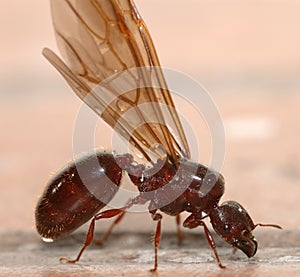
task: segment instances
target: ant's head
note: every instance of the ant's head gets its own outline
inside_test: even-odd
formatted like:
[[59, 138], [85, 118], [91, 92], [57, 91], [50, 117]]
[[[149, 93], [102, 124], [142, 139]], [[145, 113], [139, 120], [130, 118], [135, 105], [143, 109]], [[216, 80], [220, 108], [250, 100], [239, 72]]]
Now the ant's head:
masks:
[[254, 224], [251, 218], [245, 209], [238, 203], [234, 201], [227, 201], [221, 205], [214, 208], [209, 214], [211, 221], [213, 227], [217, 234], [221, 236], [225, 241], [234, 247], [239, 249], [243, 251], [249, 258], [255, 255], [257, 248], [257, 243], [252, 233], [253, 230], [258, 226], [266, 226], [278, 228], [282, 229], [280, 226], [271, 224]]
[[257, 243], [254, 237], [251, 232], [255, 227], [254, 223], [245, 209], [238, 203], [234, 201], [228, 201], [219, 206], [218, 206], [209, 214], [211, 221], [213, 227], [217, 234], [221, 236], [225, 241], [234, 247], [238, 248], [244, 252], [249, 258], [255, 255], [257, 248]]

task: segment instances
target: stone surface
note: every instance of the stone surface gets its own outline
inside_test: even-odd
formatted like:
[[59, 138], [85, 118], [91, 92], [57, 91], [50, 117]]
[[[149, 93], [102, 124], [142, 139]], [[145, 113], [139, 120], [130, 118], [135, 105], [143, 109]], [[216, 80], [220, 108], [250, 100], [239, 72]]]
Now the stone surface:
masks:
[[[176, 234], [172, 232], [164, 232], [159, 252], [159, 268], [157, 274], [152, 275], [148, 270], [152, 268], [154, 254], [152, 246], [150, 233], [140, 232], [118, 232], [113, 234], [103, 246], [92, 245], [84, 253], [79, 263], [74, 265], [59, 263], [59, 256], [75, 257], [84, 238], [84, 233], [79, 232], [68, 238], [52, 243], [44, 243], [35, 235], [31, 233], [1, 233], [0, 244], [0, 276], [170, 276], [175, 274], [177, 276], [288, 276], [300, 274], [300, 247], [297, 241], [300, 235], [299, 231], [272, 230], [261, 230], [256, 232], [259, 245], [259, 250], [253, 258], [249, 259], [239, 251], [234, 253], [228, 245], [220, 241], [215, 235], [220, 257], [227, 269], [221, 270], [217, 264], [202, 232], [197, 233], [185, 232], [182, 245], [178, 247]], [[102, 236], [98, 232], [98, 237]]]

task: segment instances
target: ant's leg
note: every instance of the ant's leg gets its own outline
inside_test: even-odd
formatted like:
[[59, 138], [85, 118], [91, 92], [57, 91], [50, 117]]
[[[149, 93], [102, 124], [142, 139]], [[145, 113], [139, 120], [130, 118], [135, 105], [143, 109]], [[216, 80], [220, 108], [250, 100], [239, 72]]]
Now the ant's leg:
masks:
[[[100, 240], [94, 239], [93, 242], [99, 245], [101, 245], [108, 239], [111, 234], [113, 229], [123, 218], [126, 212], [126, 210], [122, 210], [124, 211], [119, 215], [118, 216], [115, 220], [110, 226], [106, 232]], [[144, 202], [142, 203], [138, 203], [140, 204], [144, 204]], [[129, 204], [131, 200], [127, 203], [128, 204]]]
[[89, 246], [93, 239], [94, 234], [95, 222], [95, 221], [100, 219], [103, 218], [110, 218], [115, 216], [123, 212], [123, 210], [121, 209], [111, 209], [113, 210], [109, 210], [102, 212], [101, 212], [95, 215], [92, 220], [89, 227], [84, 244], [77, 256], [76, 259], [72, 260], [68, 259], [69, 258], [62, 257], [60, 258], [60, 262], [71, 263], [75, 263], [79, 260], [85, 249]]
[[217, 252], [215, 242], [209, 230], [206, 225], [203, 221], [199, 221], [199, 225], [202, 226], [203, 226], [207, 240], [211, 248], [214, 253], [216, 259], [218, 263], [219, 267], [223, 269], [226, 268], [221, 262]]
[[95, 224], [96, 221], [105, 218], [111, 218], [115, 216], [119, 217], [115, 220], [117, 221], [118, 219], [121, 220], [121, 215], [124, 215], [125, 211], [131, 207], [135, 204], [144, 204], [146, 200], [138, 196], [137, 197], [131, 200], [127, 205], [122, 208], [118, 209], [113, 209], [100, 212], [94, 216], [90, 224], [83, 247], [82, 247], [77, 256], [76, 259], [72, 260], [68, 259], [69, 258], [61, 257], [60, 260], [61, 262], [70, 263], [75, 263], [79, 261], [85, 249], [90, 245], [93, 240]]
[[108, 239], [111, 234], [114, 227], [122, 220], [124, 216], [126, 211], [124, 209], [117, 217], [110, 226], [101, 239], [97, 240], [99, 239], [94, 239], [93, 242], [98, 245], [103, 245], [106, 240]]
[[206, 238], [211, 248], [214, 253], [216, 259], [218, 263], [219, 267], [223, 269], [227, 267], [223, 266], [218, 255], [216, 247], [215, 242], [209, 230], [206, 225], [202, 220], [196, 219], [195, 218], [193, 214], [192, 214], [184, 221], [183, 225], [184, 227], [192, 229], [197, 227], [199, 226], [203, 226], [205, 232]]
[[152, 215], [152, 219], [155, 221], [157, 221], [156, 231], [154, 239], [154, 249], [155, 253], [154, 268], [149, 271], [154, 272], [157, 270], [158, 264], [158, 248], [160, 243], [161, 235], [161, 225], [162, 215], [158, 213], [155, 212], [157, 211], [150, 211], [150, 212]]
[[180, 227], [181, 220], [180, 215], [179, 213], [176, 217], [176, 221], [177, 231], [178, 244], [181, 245], [182, 241], [182, 236], [183, 238], [182, 234], [181, 225]]
[[[99, 245], [102, 245], [108, 238], [111, 234], [114, 227], [122, 220], [124, 216], [126, 211], [124, 209], [117, 217], [110, 226], [103, 236], [100, 240], [94, 239], [93, 242]], [[130, 201], [126, 204], [128, 205], [130, 202]]]

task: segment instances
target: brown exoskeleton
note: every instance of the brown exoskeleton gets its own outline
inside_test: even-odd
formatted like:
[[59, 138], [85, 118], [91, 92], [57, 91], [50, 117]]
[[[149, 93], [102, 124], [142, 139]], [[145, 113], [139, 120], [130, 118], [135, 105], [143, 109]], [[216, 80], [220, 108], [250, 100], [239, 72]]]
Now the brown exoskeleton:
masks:
[[[51, 6], [56, 38], [66, 64], [49, 49], [44, 49], [43, 54], [62, 75], [77, 95], [93, 109], [106, 122], [133, 145], [151, 165], [150, 169], [136, 162], [131, 154], [115, 155], [108, 152], [98, 152], [88, 155], [68, 165], [50, 180], [36, 208], [36, 226], [39, 233], [45, 240], [54, 240], [67, 235], [89, 220], [91, 221], [84, 245], [75, 260], [64, 258], [60, 260], [71, 263], [78, 262], [85, 248], [93, 241], [95, 221], [105, 218], [117, 217], [105, 236], [107, 238], [115, 224], [121, 220], [127, 210], [134, 205], [149, 203], [148, 208], [153, 220], [157, 222], [154, 244], [155, 250], [155, 261], [153, 271], [157, 269], [157, 251], [160, 241], [162, 213], [175, 216], [179, 225], [179, 214], [185, 211], [190, 213], [183, 223], [184, 227], [192, 229], [201, 225], [204, 229], [206, 237], [220, 267], [224, 267], [219, 258], [213, 238], [203, 219], [209, 217], [214, 230], [227, 242], [235, 248], [242, 250], [249, 258], [256, 254], [257, 244], [252, 232], [259, 225], [254, 223], [244, 208], [237, 202], [229, 201], [219, 205], [219, 201], [224, 192], [224, 179], [221, 174], [199, 163], [190, 161], [190, 150], [170, 93], [167, 87], [154, 46], [147, 28], [132, 0], [51, 0]], [[127, 172], [133, 184], [138, 187], [139, 195], [128, 201], [124, 207], [100, 211], [118, 191], [123, 172]], [[102, 90], [95, 91], [100, 82]], [[120, 82], [114, 82], [123, 74]], [[134, 73], [129, 70], [139, 68]], [[263, 225], [270, 226], [281, 228], [276, 225]], [[150, 148], [154, 155], [149, 155]], [[168, 108], [163, 110], [161, 104]], [[147, 110], [141, 107], [146, 104]], [[134, 112], [127, 114], [133, 108]], [[148, 121], [149, 117], [156, 119]], [[172, 132], [168, 126], [173, 126]], [[156, 85], [150, 86], [155, 81]]]

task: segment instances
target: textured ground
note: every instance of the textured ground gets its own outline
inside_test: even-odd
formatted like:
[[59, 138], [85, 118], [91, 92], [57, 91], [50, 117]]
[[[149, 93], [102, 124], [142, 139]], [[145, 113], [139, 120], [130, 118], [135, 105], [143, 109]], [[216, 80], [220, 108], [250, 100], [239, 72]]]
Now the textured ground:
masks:
[[217, 240], [219, 254], [226, 269], [220, 269], [217, 265], [203, 235], [189, 233], [185, 235], [182, 246], [177, 246], [177, 236], [173, 233], [167, 232], [163, 234], [163, 238], [159, 253], [159, 268], [157, 274], [152, 275], [149, 271], [153, 265], [153, 251], [150, 240], [151, 235], [139, 232], [133, 233], [117, 233], [112, 236], [105, 246], [101, 247], [92, 246], [84, 254], [81, 261], [77, 265], [60, 264], [58, 260], [60, 256], [74, 257], [79, 248], [84, 235], [80, 233], [68, 239], [50, 244], [40, 242], [31, 234], [18, 233], [8, 234], [1, 234], [0, 276], [122, 276], [168, 276], [176, 274], [176, 276], [228, 276], [287, 276], [299, 274], [300, 248], [294, 241], [299, 237], [299, 232], [284, 231], [280, 232], [258, 232], [257, 238], [261, 247], [254, 258], [249, 259], [239, 252], [233, 253], [231, 249]]

